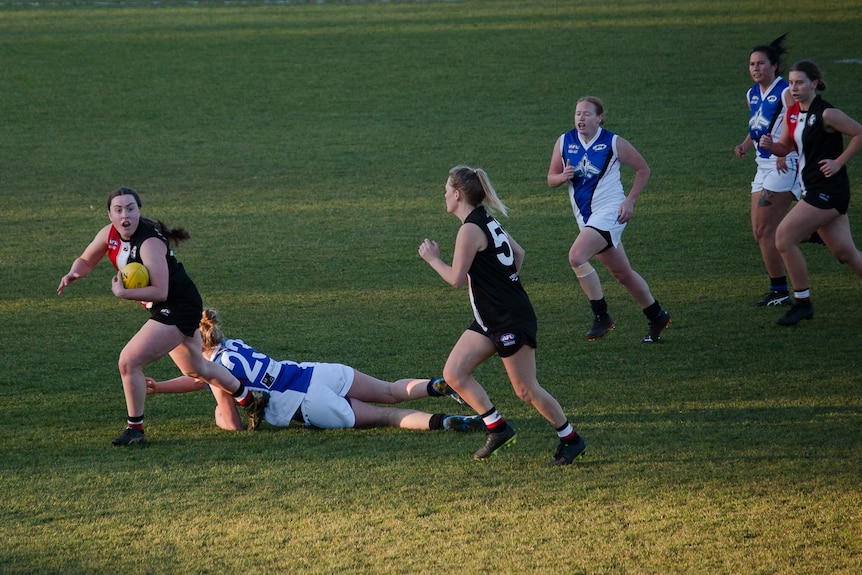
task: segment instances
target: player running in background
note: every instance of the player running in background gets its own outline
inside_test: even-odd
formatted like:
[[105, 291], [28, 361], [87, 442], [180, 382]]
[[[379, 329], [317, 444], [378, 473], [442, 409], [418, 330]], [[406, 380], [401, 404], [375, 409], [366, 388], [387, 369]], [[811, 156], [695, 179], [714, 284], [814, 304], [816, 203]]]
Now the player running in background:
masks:
[[[825, 244], [840, 262], [848, 264], [856, 275], [862, 278], [862, 254], [856, 247], [852, 237], [848, 216], [850, 189], [846, 163], [862, 149], [862, 125], [824, 100], [818, 93], [826, 88], [822, 73], [812, 61], [799, 61], [790, 68], [789, 79], [791, 94], [795, 102], [786, 113], [787, 128], [776, 142], [768, 133], [761, 137], [760, 146], [778, 156], [784, 156], [795, 150], [799, 155], [799, 171], [802, 188], [802, 200], [793, 207], [778, 227], [776, 241], [792, 283], [794, 302], [793, 307], [776, 322], [783, 326], [796, 325], [800, 320], [813, 318], [814, 312], [810, 297], [807, 262], [799, 246], [816, 231]], [[851, 139], [844, 149], [844, 135]]]
[[[649, 323], [647, 335], [642, 338], [642, 343], [656, 343], [671, 321], [671, 316], [652, 295], [646, 281], [631, 267], [621, 241], [621, 236], [634, 211], [634, 205], [650, 177], [650, 169], [642, 156], [628, 141], [604, 129], [604, 106], [598, 98], [587, 96], [577, 100], [573, 129], [561, 135], [556, 142], [547, 174], [547, 184], [554, 188], [568, 183], [570, 200], [580, 231], [569, 252], [569, 262], [590, 302], [595, 322], [585, 336], [591, 340], [601, 338], [616, 326], [608, 310], [600, 279], [589, 260], [595, 256], [623, 286], [641, 307]], [[636, 170], [630, 193], [625, 195], [620, 176], [620, 163]]]
[[137, 191], [123, 186], [110, 192], [107, 204], [110, 223], [101, 229], [82, 254], [73, 263], [70, 270], [61, 280], [57, 292], [59, 296], [73, 282], [89, 274], [106, 254], [114, 267], [119, 270], [130, 262], [142, 263], [149, 271], [150, 285], [134, 289], [125, 289], [119, 272], [112, 280], [112, 291], [117, 298], [145, 302], [151, 316], [120, 352], [119, 366], [127, 407], [127, 427], [112, 443], [118, 446], [145, 444], [144, 421], [144, 407], [147, 389], [142, 368], [168, 355], [184, 374], [204, 380], [227, 393], [247, 411], [251, 425], [255, 427], [263, 408], [247, 389], [223, 367], [204, 360], [201, 354], [201, 336], [198, 329], [202, 308], [202, 300], [195, 285], [174, 255], [169, 243], [179, 244], [190, 236], [183, 228], [169, 228], [160, 221], [154, 221], [140, 215], [141, 201]]
[[784, 157], [778, 157], [757, 145], [762, 135], [771, 134], [774, 139], [779, 138], [784, 128], [784, 116], [787, 109], [793, 103], [787, 81], [780, 75], [782, 55], [786, 53], [783, 43], [786, 33], [770, 43], [756, 46], [751, 50], [749, 60], [749, 72], [755, 83], [747, 92], [747, 100], [749, 111], [749, 130], [745, 140], [734, 148], [735, 156], [743, 158], [750, 149], [754, 148], [757, 168], [754, 179], [751, 183], [751, 222], [753, 235], [758, 244], [769, 279], [769, 291], [753, 305], [760, 307], [792, 305], [782, 257], [775, 244], [775, 235], [779, 224], [794, 201], [801, 197], [801, 188], [797, 180], [797, 167], [798, 157], [795, 151]]
[[445, 187], [446, 211], [462, 221], [456, 237], [451, 267], [441, 259], [438, 244], [426, 238], [418, 248], [419, 255], [448, 283], [457, 288], [467, 284], [475, 319], [453, 347], [444, 368], [444, 379], [482, 418], [488, 429], [485, 444], [474, 455], [474, 459], [485, 460], [502, 448], [515, 443], [517, 433], [503, 418], [473, 375], [474, 369], [498, 353], [517, 396], [535, 408], [555, 429], [559, 438], [557, 450], [547, 465], [569, 465], [586, 450], [585, 442], [573, 428], [556, 399], [539, 385], [536, 376], [537, 319], [527, 294], [520, 281], [519, 274], [525, 251], [501, 226], [488, 209], [507, 215], [507, 208], [499, 199], [485, 172], [465, 166], [459, 166], [450, 170]]
[[[441, 378], [427, 379], [402, 379], [392, 383], [379, 380], [341, 364], [282, 361], [275, 360], [253, 348], [241, 340], [226, 338], [221, 330], [218, 312], [206, 308], [200, 320], [200, 331], [202, 335], [203, 356], [228, 370], [265, 404], [263, 418], [272, 425], [285, 428], [293, 421], [303, 421], [306, 426], [327, 429], [385, 426], [416, 430], [482, 431], [486, 428], [480, 418], [439, 413], [433, 414], [416, 410], [378, 406], [371, 403], [394, 404], [426, 397], [448, 395], [461, 402], [459, 398]], [[231, 396], [219, 388], [211, 388], [217, 402], [215, 413], [216, 425], [225, 430], [240, 430], [244, 427]], [[187, 375], [161, 382], [147, 378], [148, 393], [180, 393], [200, 390], [206, 387], [206, 383]]]

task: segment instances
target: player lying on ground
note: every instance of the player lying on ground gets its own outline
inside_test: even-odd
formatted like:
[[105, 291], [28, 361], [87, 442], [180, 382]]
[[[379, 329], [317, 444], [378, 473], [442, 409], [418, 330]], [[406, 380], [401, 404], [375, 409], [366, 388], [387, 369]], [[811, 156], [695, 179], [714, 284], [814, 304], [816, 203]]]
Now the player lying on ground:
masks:
[[[417, 430], [442, 429], [458, 431], [485, 431], [485, 425], [480, 418], [439, 413], [433, 414], [416, 410], [379, 406], [371, 403], [394, 404], [426, 397], [449, 395], [461, 403], [461, 399], [441, 378], [427, 379], [403, 379], [390, 383], [372, 377], [341, 364], [283, 361], [277, 361], [249, 346], [241, 340], [225, 338], [221, 330], [218, 313], [211, 309], [204, 309], [200, 325], [204, 357], [226, 368], [249, 389], [265, 398], [264, 419], [273, 426], [286, 427], [293, 421], [303, 421], [306, 426], [326, 429], [385, 426]], [[215, 418], [218, 426], [227, 430], [242, 430], [244, 426], [231, 395], [217, 388], [209, 387], [216, 398]], [[183, 376], [160, 382], [147, 377], [147, 393], [179, 393], [195, 391], [206, 388], [206, 383], [189, 376]]]

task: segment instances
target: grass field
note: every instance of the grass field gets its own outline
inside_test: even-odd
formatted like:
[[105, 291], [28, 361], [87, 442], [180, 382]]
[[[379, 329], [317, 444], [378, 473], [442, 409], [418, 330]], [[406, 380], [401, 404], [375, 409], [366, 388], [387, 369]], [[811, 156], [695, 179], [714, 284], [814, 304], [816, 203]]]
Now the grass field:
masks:
[[[806, 245], [817, 317], [791, 330], [773, 325], [780, 312], [752, 308], [768, 285], [749, 224], [749, 185], [755, 162], [732, 155], [746, 130], [749, 49], [788, 31], [788, 62], [811, 57], [827, 73], [827, 100], [862, 120], [862, 1], [670, 1], [230, 2], [0, 2], [0, 346], [4, 368], [0, 376], [0, 573], [224, 573], [851, 574], [862, 572], [862, 283], [820, 247]], [[109, 443], [124, 425], [125, 407], [116, 366], [118, 352], [147, 317], [138, 305], [112, 297], [107, 262], [57, 298], [57, 283], [106, 219], [105, 197], [120, 184], [140, 190], [146, 214], [189, 229], [193, 239], [176, 250], [209, 304], [222, 312], [228, 332], [279, 358], [340, 362], [385, 379], [436, 375], [471, 316], [466, 291], [449, 288], [415, 253], [422, 238], [434, 238], [449, 259], [458, 223], [444, 209], [443, 188], [448, 168], [461, 163], [485, 167], [512, 214], [504, 224], [528, 251], [522, 276], [539, 316], [538, 379], [558, 398], [588, 443], [587, 458], [568, 468], [546, 469], [556, 438], [542, 417], [515, 397], [497, 360], [477, 372], [496, 405], [520, 431], [517, 445], [484, 464], [470, 460], [482, 437], [385, 429], [316, 432], [299, 428], [230, 434], [214, 427], [209, 393], [147, 399], [148, 448], [122, 450]], [[600, 269], [617, 329], [605, 339], [588, 343], [589, 308], [565, 259], [577, 229], [563, 189], [549, 190], [544, 180], [553, 143], [570, 126], [574, 100], [587, 93], [604, 98], [607, 125], [642, 151], [654, 173], [624, 237], [631, 261], [675, 318], [661, 345], [640, 345], [647, 324], [631, 298]], [[452, 401], [428, 398], [413, 405], [426, 411], [462, 410]], [[862, 245], [862, 201], [851, 201], [851, 225]], [[849, 164], [853, 193], [862, 192], [862, 159]], [[169, 359], [147, 371], [159, 379], [177, 373]]]

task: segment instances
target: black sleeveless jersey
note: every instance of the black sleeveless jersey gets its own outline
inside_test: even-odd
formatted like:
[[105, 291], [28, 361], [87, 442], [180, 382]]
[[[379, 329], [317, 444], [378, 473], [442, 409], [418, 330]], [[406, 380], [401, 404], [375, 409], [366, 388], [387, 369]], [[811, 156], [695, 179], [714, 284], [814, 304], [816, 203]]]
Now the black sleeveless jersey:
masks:
[[487, 212], [484, 206], [480, 205], [469, 214], [463, 225], [476, 225], [484, 232], [488, 246], [476, 254], [467, 275], [468, 289], [476, 321], [485, 331], [496, 331], [500, 329], [516, 326], [525, 321], [536, 321], [536, 316], [528, 296], [520, 281], [519, 275], [515, 266], [514, 253], [504, 230], [496, 219]]
[[803, 190], [806, 195], [824, 192], [830, 194], [850, 194], [849, 177], [845, 165], [829, 178], [820, 171], [820, 161], [824, 159], [836, 159], [843, 151], [843, 135], [839, 132], [830, 132], [825, 129], [823, 118], [823, 111], [834, 107], [818, 95], [811, 103], [807, 112], [802, 112], [798, 103], [793, 104], [788, 113], [792, 122], [790, 135], [798, 149], [800, 157], [799, 166]]
[[113, 226], [110, 231], [108, 243], [108, 254], [109, 258], [116, 269], [121, 269], [128, 263], [134, 262], [143, 263], [140, 258], [140, 246], [148, 239], [155, 237], [164, 243], [167, 249], [166, 257], [169, 273], [168, 295], [166, 300], [157, 304], [161, 308], [173, 303], [188, 301], [195, 301], [200, 298], [195, 285], [186, 272], [183, 265], [175, 257], [167, 239], [151, 221], [142, 218], [135, 232], [128, 241], [123, 239]]

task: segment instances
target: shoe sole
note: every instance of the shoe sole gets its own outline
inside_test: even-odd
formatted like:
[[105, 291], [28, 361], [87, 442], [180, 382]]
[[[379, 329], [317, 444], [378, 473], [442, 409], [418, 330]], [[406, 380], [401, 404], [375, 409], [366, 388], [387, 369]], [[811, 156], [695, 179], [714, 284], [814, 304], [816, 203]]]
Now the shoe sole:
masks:
[[517, 435], [514, 435], [508, 440], [504, 443], [498, 447], [488, 455], [484, 457], [478, 457], [474, 455], [474, 461], [484, 461], [492, 457], [505, 448], [507, 448], [515, 444], [517, 439]]
[[804, 320], [811, 320], [814, 316], [813, 311], [812, 313], [794, 322], [785, 322], [781, 321], [785, 318], [779, 318], [779, 320], [776, 320], [776, 324], [785, 327], [791, 327], [796, 325], [800, 322]]
[[145, 438], [140, 439], [131, 441], [126, 443], [116, 443], [112, 440], [112, 445], [116, 447], [140, 446], [145, 446], [148, 444]]
[[615, 328], [615, 322], [613, 325], [608, 328], [602, 333], [598, 335], [593, 335], [587, 334], [586, 337], [587, 340], [592, 341], [602, 338]]
[[672, 322], [672, 316], [658, 333], [654, 340], [650, 335], [645, 336], [641, 341], [641, 343], [659, 343], [662, 334], [669, 326]]

